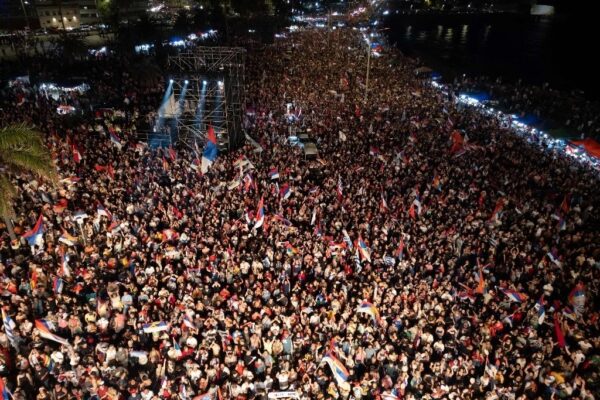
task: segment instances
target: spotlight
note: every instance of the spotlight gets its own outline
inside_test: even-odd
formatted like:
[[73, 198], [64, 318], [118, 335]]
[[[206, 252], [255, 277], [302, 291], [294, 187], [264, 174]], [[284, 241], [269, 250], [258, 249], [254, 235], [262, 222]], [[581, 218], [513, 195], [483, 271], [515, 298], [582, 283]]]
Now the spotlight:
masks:
[[220, 85], [223, 85], [223, 81], [218, 81], [219, 86]]
[[171, 79], [168, 81], [172, 84], [174, 81], [175, 80]]
[[184, 83], [187, 84], [190, 82], [187, 80], [185, 80]]
[[204, 80], [202, 83], [204, 84], [202, 85], [206, 85], [207, 83], [208, 82]]

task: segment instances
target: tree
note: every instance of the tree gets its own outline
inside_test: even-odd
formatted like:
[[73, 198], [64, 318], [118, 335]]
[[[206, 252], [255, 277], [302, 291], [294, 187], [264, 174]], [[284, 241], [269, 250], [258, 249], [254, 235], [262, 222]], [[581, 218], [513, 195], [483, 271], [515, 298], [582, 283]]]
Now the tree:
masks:
[[15, 215], [12, 204], [17, 195], [17, 191], [10, 180], [10, 174], [31, 174], [56, 182], [57, 174], [53, 162], [39, 132], [24, 125], [11, 125], [0, 130], [0, 214], [4, 220], [12, 240], [16, 240], [11, 218]]
[[75, 60], [79, 60], [86, 55], [87, 47], [82, 37], [72, 35], [65, 32], [63, 32], [55, 42], [57, 50], [62, 57], [67, 63], [71, 64]]

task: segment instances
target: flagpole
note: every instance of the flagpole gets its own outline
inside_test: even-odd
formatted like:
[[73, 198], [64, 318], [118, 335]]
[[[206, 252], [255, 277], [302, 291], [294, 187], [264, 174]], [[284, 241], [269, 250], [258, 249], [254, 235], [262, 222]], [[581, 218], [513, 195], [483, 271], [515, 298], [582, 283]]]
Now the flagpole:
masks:
[[78, 218], [77, 221], [79, 227], [82, 235], [83, 241], [85, 246], [87, 246], [87, 242], [85, 232], [84, 232], [82, 224], [83, 224], [83, 220]]
[[364, 101], [365, 105], [367, 103], [368, 95], [369, 77], [370, 73], [370, 69], [371, 49], [371, 44], [369, 40], [367, 38], [367, 47], [368, 53], [367, 64], [366, 81], [365, 88]]

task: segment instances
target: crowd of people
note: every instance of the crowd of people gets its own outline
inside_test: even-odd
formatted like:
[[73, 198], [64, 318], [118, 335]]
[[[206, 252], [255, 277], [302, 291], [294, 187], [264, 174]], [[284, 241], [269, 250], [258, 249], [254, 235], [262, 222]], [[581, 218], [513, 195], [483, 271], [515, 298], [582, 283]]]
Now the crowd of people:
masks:
[[600, 102], [586, 99], [583, 93], [574, 90], [569, 92], [552, 88], [549, 84], [537, 85], [528, 85], [521, 82], [514, 83], [504, 82], [500, 78], [494, 79], [486, 77], [467, 77], [466, 75], [454, 81], [453, 88], [458, 91], [486, 91], [500, 108], [511, 114], [516, 114], [523, 118], [532, 116], [537, 119], [536, 124], [543, 129], [565, 129], [573, 136], [582, 137], [600, 138]]
[[[456, 103], [413, 74], [417, 62], [389, 51], [372, 60], [367, 103], [364, 99], [366, 57], [362, 36], [348, 28], [332, 31], [304, 30], [249, 54], [247, 62], [247, 124], [261, 151], [251, 144], [219, 156], [203, 175], [199, 152], [184, 145], [153, 150], [137, 139], [136, 128], [154, 100], [157, 109], [163, 87], [141, 91], [131, 88], [117, 63], [107, 65], [100, 82], [91, 82], [90, 98], [110, 95], [126, 116], [98, 115], [68, 126], [55, 111], [58, 103], [30, 87], [16, 86], [1, 93], [0, 127], [21, 120], [42, 130], [62, 180], [57, 186], [29, 176], [12, 176], [19, 190], [14, 227], [18, 239], [12, 241], [6, 225], [0, 231], [0, 292], [3, 317], [0, 344], [2, 382], [13, 399], [264, 399], [269, 392], [306, 399], [595, 399], [600, 388], [600, 346], [598, 290], [600, 260], [597, 173], [536, 142], [512, 134], [502, 123]], [[289, 134], [307, 133], [318, 146], [319, 159], [305, 159], [301, 147], [290, 145]], [[42, 217], [43, 233], [32, 247], [24, 236]], [[77, 94], [60, 100], [77, 104]]]

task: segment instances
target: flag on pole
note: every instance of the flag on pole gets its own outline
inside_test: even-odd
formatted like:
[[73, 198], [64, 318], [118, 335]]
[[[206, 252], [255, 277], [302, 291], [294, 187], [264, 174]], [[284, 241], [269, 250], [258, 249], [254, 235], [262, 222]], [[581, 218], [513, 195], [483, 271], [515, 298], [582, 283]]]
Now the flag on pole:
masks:
[[403, 259], [404, 248], [405, 246], [403, 239], [401, 239], [398, 247], [394, 255], [399, 259], [397, 260], [402, 261]]
[[177, 157], [176, 153], [171, 144], [168, 149], [168, 153], [171, 160], [174, 162], [176, 161]]
[[59, 242], [66, 244], [68, 246], [75, 246], [77, 242], [77, 238], [69, 234], [67, 231], [63, 230], [61, 235], [59, 238]]
[[585, 288], [583, 284], [579, 283], [572, 289], [568, 297], [569, 302], [573, 307], [577, 314], [581, 314], [585, 306], [586, 299], [585, 292]]
[[546, 315], [544, 304], [544, 297], [543, 294], [537, 302], [536, 301], [535, 310], [536, 308], [538, 318], [537, 321], [539, 325], [543, 324], [543, 323], [545, 319], [545, 313]]
[[80, 163], [82, 159], [82, 156], [80, 151], [77, 145], [73, 143], [71, 146], [73, 159], [75, 162], [76, 163]]
[[291, 194], [291, 190], [289, 186], [289, 184], [285, 183], [280, 190], [280, 195], [283, 199], [287, 199], [289, 198]]
[[559, 314], [560, 313], [556, 312], [554, 314], [554, 326], [555, 334], [558, 344], [560, 348], [564, 348], [566, 347], [566, 343], [565, 339], [564, 334], [560, 325]]
[[16, 349], [18, 349], [18, 347], [14, 334], [14, 329], [16, 328], [16, 324], [15, 323], [12, 319], [6, 312], [3, 308], [2, 311], [2, 321], [4, 328], [4, 330], [8, 339], [12, 346]]
[[216, 136], [213, 126], [209, 126], [207, 133], [207, 142], [204, 149], [202, 157], [201, 170], [204, 175], [212, 165], [216, 159], [218, 152]]
[[508, 288], [504, 288], [500, 287], [500, 291], [506, 295], [511, 301], [516, 302], [522, 302], [527, 300], [527, 295], [524, 294]]
[[43, 216], [44, 215], [40, 214], [36, 223], [32, 229], [21, 236], [26, 239], [31, 247], [40, 243], [43, 238], [44, 228], [43, 220]]
[[491, 222], [496, 222], [500, 220], [501, 213], [504, 206], [504, 200], [502, 197], [497, 200], [495, 207], [491, 216], [489, 220]]
[[360, 235], [357, 241], [357, 246], [360, 256], [361, 260], [366, 260], [369, 262], [371, 262], [370, 254], [370, 250], [365, 243]]
[[341, 176], [338, 179], [338, 181], [336, 189], [337, 197], [338, 197], [338, 201], [341, 201], [343, 197], [343, 188]]
[[122, 147], [122, 142], [121, 140], [113, 129], [112, 129], [110, 130], [109, 131], [109, 136], [112, 143], [115, 144], [120, 151]]
[[381, 319], [380, 316], [378, 309], [371, 303], [366, 301], [361, 303], [359, 307], [356, 310], [357, 313], [365, 313], [371, 316], [378, 325]]
[[275, 166], [274, 168], [271, 168], [268, 174], [271, 180], [274, 180], [279, 179], [280, 175], [279, 176], [278, 170]]
[[342, 383], [347, 381], [350, 375], [348, 371], [341, 361], [331, 353], [328, 353], [323, 357], [322, 361], [328, 364], [338, 385]]
[[349, 249], [353, 249], [353, 244], [351, 239], [346, 229], [344, 229], [342, 230], [343, 236], [343, 240], [346, 244]]
[[485, 291], [486, 284], [484, 279], [482, 267], [480, 265], [479, 268], [478, 275], [479, 277], [478, 284], [474, 292], [474, 293], [479, 294], [483, 294]]
[[144, 324], [143, 327], [143, 332], [146, 333], [151, 333], [163, 331], [170, 329], [170, 325], [163, 321], [156, 321], [158, 322], [153, 322], [148, 324]]
[[264, 201], [262, 196], [257, 207], [257, 212], [255, 218], [255, 224], [253, 228], [256, 229], [260, 228], [263, 225], [264, 221]]
[[56, 277], [53, 280], [53, 291], [55, 294], [59, 294], [62, 293], [64, 285], [62, 278]]
[[35, 327], [39, 330], [40, 336], [46, 339], [54, 341], [67, 346], [70, 346], [69, 342], [65, 339], [55, 334], [50, 331], [50, 325], [47, 320], [40, 319], [42, 320], [35, 320]]
[[389, 209], [385, 194], [382, 191], [381, 196], [380, 208], [382, 212], [387, 212]]

